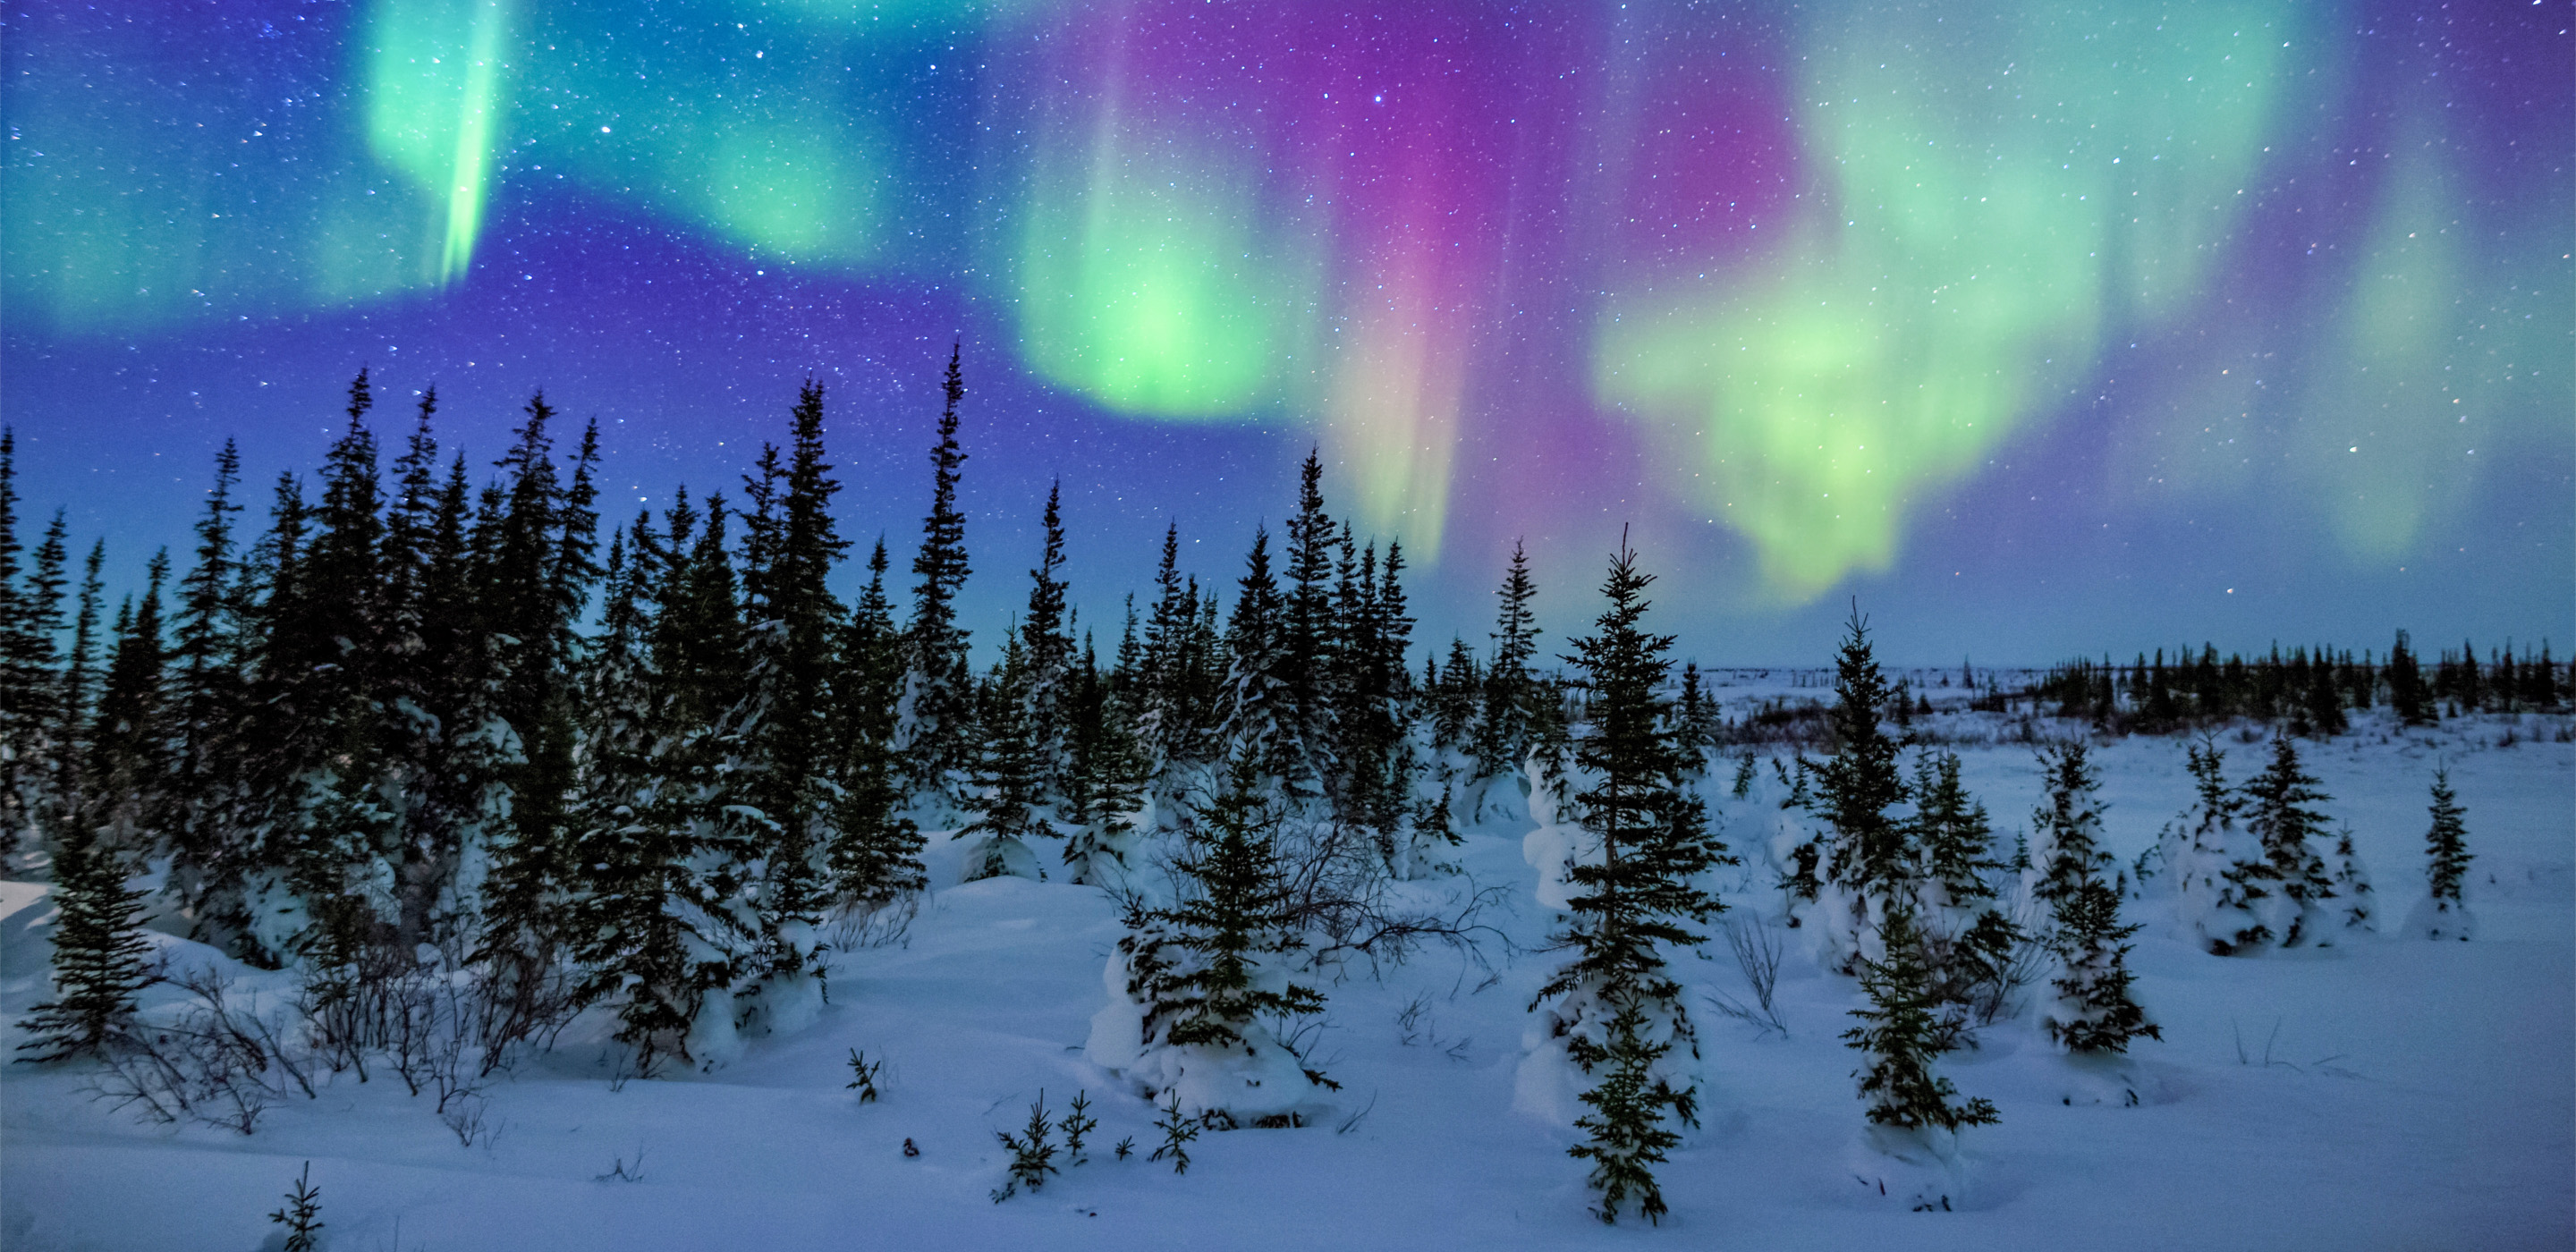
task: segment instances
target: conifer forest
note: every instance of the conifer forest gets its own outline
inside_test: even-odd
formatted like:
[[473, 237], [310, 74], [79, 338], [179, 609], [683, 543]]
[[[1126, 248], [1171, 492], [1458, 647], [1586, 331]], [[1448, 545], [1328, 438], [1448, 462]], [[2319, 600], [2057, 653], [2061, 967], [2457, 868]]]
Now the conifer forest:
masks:
[[133, 0], [0, 7], [0, 1252], [1634, 1252], [2399, 1252], [2576, 1248], [2576, 24], [2570, 0], [1989, 0]]
[[[216, 459], [191, 541], [109, 611], [97, 545], [18, 495], [9, 438], [0, 438], [0, 610], [14, 983], [12, 1083], [70, 1084], [66, 1115], [200, 1143], [320, 1136], [355, 1115], [492, 1168], [521, 1117], [801, 1070], [790, 1058], [846, 1051], [804, 1095], [856, 1173], [931, 1156], [922, 1173], [984, 1185], [991, 1206], [1096, 1203], [1103, 1174], [1139, 1220], [1210, 1171], [1341, 1170], [1329, 1154], [1380, 1117], [1434, 1143], [1448, 1135], [1415, 1073], [1495, 1071], [1485, 1096], [1554, 1167], [1545, 1221], [1654, 1226], [1697, 1206], [1767, 1095], [1740, 1052], [1799, 1049], [1850, 1078], [1804, 1130], [1849, 1141], [1821, 1178], [1902, 1213], [1991, 1208], [2016, 1185], [1975, 1148], [2018, 1119], [2193, 1103], [2217, 1080], [2172, 1057], [2186, 1038], [2211, 1055], [2207, 1006], [2169, 993], [2178, 965], [2243, 963], [2296, 983], [2355, 945], [2477, 940], [2488, 900], [2522, 918], [2552, 883], [2517, 850], [2516, 881], [2491, 872], [2452, 774], [2550, 793], [2487, 761], [2527, 761], [2564, 782], [2576, 675], [2550, 651], [2292, 646], [2248, 658], [2203, 647], [2026, 669], [1889, 667], [1856, 606], [1825, 668], [1779, 672], [1681, 664], [1651, 615], [1666, 580], [1625, 546], [1598, 571], [1597, 614], [1546, 648], [1524, 554], [1500, 571], [1488, 640], [1416, 641], [1402, 550], [1335, 516], [1321, 460], [1308, 457], [1277, 535], [1258, 527], [1231, 570], [1183, 570], [1172, 526], [1152, 586], [1117, 590], [1120, 618], [1078, 622], [1060, 492], [1039, 500], [1040, 550], [976, 555], [957, 495], [974, 446], [962, 354], [949, 355], [917, 546], [842, 535], [825, 388], [809, 380], [739, 479], [621, 519], [600, 505], [601, 436], [531, 397], [505, 454], [484, 466], [442, 451], [435, 390], [388, 416], [360, 370], [324, 460], [252, 492], [231, 446]], [[959, 1118], [941, 1055], [994, 1027], [957, 1008], [1019, 999], [1081, 1004], [1059, 1050], [1014, 1056], [972, 1089], [1031, 1088], [1024, 1127]], [[2234, 1010], [2226, 1042], [2238, 1066], [2358, 1082], [2307, 1021]], [[955, 603], [979, 563], [1026, 590], [1005, 637], [976, 650]], [[664, 1177], [691, 1178], [711, 1151], [683, 1119], [661, 1122]], [[2035, 807], [1997, 814], [1968, 780], [1999, 775]], [[652, 1142], [640, 1128], [607, 1175], [633, 1181]], [[2109, 1147], [2123, 1123], [2107, 1114], [2081, 1132]]]

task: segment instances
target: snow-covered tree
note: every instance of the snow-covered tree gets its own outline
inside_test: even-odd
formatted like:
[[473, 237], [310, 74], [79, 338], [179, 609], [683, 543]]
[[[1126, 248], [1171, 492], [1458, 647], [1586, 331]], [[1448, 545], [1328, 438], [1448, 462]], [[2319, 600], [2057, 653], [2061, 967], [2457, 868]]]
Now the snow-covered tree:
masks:
[[967, 881], [1007, 875], [1036, 879], [1045, 877], [1042, 864], [1031, 843], [1059, 835], [1049, 816], [1045, 785], [1046, 766], [1039, 753], [1027, 699], [1029, 655], [1015, 634], [993, 679], [994, 692], [984, 722], [972, 792], [966, 804], [973, 819], [957, 833], [969, 841], [962, 870]]
[[2074, 894], [2087, 879], [2109, 872], [2116, 862], [2104, 845], [2098, 776], [2081, 741], [2070, 741], [2045, 749], [2039, 754], [2045, 802], [2033, 812], [2028, 854], [2031, 864], [2027, 886], [2031, 897], [2053, 906]]
[[1571, 888], [1566, 925], [1555, 938], [1574, 955], [1540, 990], [1535, 1001], [1537, 1046], [1524, 1064], [1523, 1086], [1544, 1085], [1547, 1069], [1565, 1063], [1596, 1082], [1588, 1124], [1595, 1185], [1604, 1188], [1604, 1219], [1616, 1216], [1610, 1186], [1637, 1190], [1649, 1216], [1661, 1210], [1646, 1164], [1660, 1155], [1658, 1128], [1666, 1118], [1696, 1125], [1698, 1039], [1665, 953], [1705, 941], [1696, 929], [1724, 907], [1701, 880], [1709, 869], [1732, 860], [1708, 830], [1703, 804], [1683, 785], [1689, 765], [1661, 693], [1669, 673], [1671, 637], [1646, 634], [1640, 627], [1651, 582], [1623, 542], [1603, 586], [1608, 603], [1592, 635], [1574, 641], [1579, 686], [1587, 696], [1591, 719], [1573, 745], [1582, 786], [1570, 797], [1576, 818], [1593, 845], [1561, 871]]
[[1585, 1142], [1569, 1146], [1569, 1155], [1594, 1162], [1588, 1181], [1601, 1198], [1595, 1211], [1605, 1224], [1613, 1224], [1632, 1195], [1640, 1213], [1655, 1225], [1668, 1210], [1651, 1167], [1665, 1162], [1667, 1151], [1680, 1143], [1680, 1135], [1665, 1124], [1664, 1111], [1671, 1103], [1671, 1088], [1656, 1068], [1674, 1045], [1669, 1039], [1653, 1037], [1646, 1008], [1631, 1001], [1620, 1006], [1606, 1027], [1599, 1084], [1578, 1097], [1592, 1109], [1574, 1124], [1588, 1136]]
[[1074, 671], [1067, 700], [1066, 763], [1061, 782], [1062, 817], [1070, 829], [1063, 855], [1069, 882], [1100, 885], [1110, 882], [1124, 869], [1142, 796], [1145, 761], [1132, 727], [1127, 702], [1100, 673], [1089, 640]]
[[2223, 956], [2263, 945], [2288, 933], [2297, 911], [2255, 834], [2238, 823], [2246, 801], [2223, 779], [2224, 752], [2209, 735], [2187, 746], [2186, 762], [2196, 790], [2193, 803], [2164, 828], [2158, 845], [2164, 874], [2175, 896], [2178, 921], [2210, 952]]
[[2463, 899], [2462, 886], [2472, 854], [2466, 850], [2465, 808], [2459, 804], [2445, 767], [2436, 770], [2431, 786], [2430, 825], [2426, 836], [2428, 859], [2428, 895], [2417, 907], [2407, 923], [2410, 933], [2431, 939], [2472, 939], [2476, 930], [2475, 918]]
[[2322, 849], [2327, 839], [2324, 815], [2310, 806], [2329, 798], [2316, 787], [2317, 779], [2304, 771], [2291, 736], [2275, 736], [2271, 764], [2242, 787], [2243, 811], [2248, 829], [2259, 841], [2267, 878], [2292, 906], [2280, 911], [2282, 926], [2271, 933], [2282, 947], [2331, 944], [2345, 921], [2330, 912], [2338, 892]]
[[905, 676], [904, 647], [883, 582], [889, 559], [881, 537], [869, 559], [870, 579], [844, 625], [832, 717], [833, 749], [841, 768], [840, 785], [833, 798], [835, 813], [825, 859], [840, 908], [868, 912], [922, 889], [926, 881], [918, 856], [923, 841], [915, 823], [900, 811], [904, 806], [902, 762], [895, 749], [896, 711]]
[[1295, 696], [1285, 674], [1289, 664], [1282, 618], [1284, 607], [1271, 567], [1268, 531], [1257, 529], [1225, 637], [1230, 667], [1225, 678], [1219, 737], [1230, 760], [1252, 760], [1273, 785], [1293, 795], [1299, 766], [1290, 759], [1297, 753]]
[[1814, 785], [1812, 810], [1825, 826], [1816, 855], [1818, 881], [1812, 911], [1827, 964], [1848, 973], [1860, 957], [1883, 954], [1879, 930], [1888, 909], [1908, 893], [1909, 857], [1905, 825], [1892, 810], [1908, 797], [1897, 762], [1899, 743], [1881, 725], [1894, 694], [1874, 656], [1866, 621], [1854, 609], [1837, 657], [1837, 700], [1828, 717], [1836, 753], [1811, 769]]
[[1960, 780], [1960, 762], [1956, 753], [1926, 751], [1918, 761], [1913, 791], [1917, 802], [1908, 839], [1918, 861], [1910, 877], [1914, 885], [1913, 928], [1921, 943], [1937, 997], [1945, 1003], [1989, 1018], [2001, 1009], [2004, 973], [2022, 936], [2019, 928], [2000, 905], [1993, 877], [2006, 867], [1993, 858], [1991, 823], [1983, 806], [1969, 795]]
[[1129, 1076], [1149, 1098], [1176, 1100], [1179, 1109], [1220, 1127], [1292, 1125], [1319, 1113], [1333, 1084], [1288, 1046], [1277, 1027], [1322, 1012], [1324, 996], [1302, 980], [1303, 936], [1296, 922], [1277, 844], [1285, 808], [1259, 761], [1249, 753], [1235, 755], [1222, 788], [1193, 815], [1184, 852], [1174, 863], [1176, 899], [1166, 907], [1131, 907], [1124, 936], [1105, 970], [1111, 1003], [1095, 1016], [1087, 1050], [1092, 1061]]
[[2125, 968], [2128, 940], [2140, 928], [2119, 925], [2119, 895], [2106, 878], [2115, 862], [2104, 845], [2098, 777], [2082, 741], [2069, 741], [2040, 753], [2046, 800], [2033, 814], [2027, 880], [2030, 897], [2049, 906], [2053, 928], [2048, 939], [2062, 969], [2053, 984], [2058, 996], [2042, 1021], [2051, 1038], [2076, 1053], [2123, 1052], [2135, 1035], [2161, 1036], [2128, 994], [2132, 978]]
[[2096, 873], [2087, 874], [2055, 901], [2052, 946], [2061, 964], [2061, 975], [2052, 982], [2058, 997], [2042, 1021], [2051, 1038], [2076, 1054], [2122, 1053], [2137, 1036], [2162, 1039], [2160, 1028], [2148, 1020], [2130, 992], [2133, 979], [2124, 962], [2139, 924], [2121, 925], [2119, 919], [2120, 895]]
[[[1851, 1011], [1863, 1024], [1845, 1032], [1841, 1038], [1864, 1058], [1863, 1068], [1855, 1072], [1860, 1096], [1866, 1101], [1867, 1143], [1875, 1155], [1943, 1171], [1956, 1158], [1956, 1133], [1964, 1127], [1995, 1123], [1999, 1114], [1986, 1098], [1960, 1098], [1955, 1085], [1938, 1071], [1938, 1058], [1946, 1049], [1939, 1002], [1907, 909], [1900, 904], [1881, 921], [1886, 959], [1859, 958], [1857, 974], [1870, 1005]], [[1922, 1208], [1947, 1198], [1937, 1179], [1913, 1196], [1899, 1196]]]

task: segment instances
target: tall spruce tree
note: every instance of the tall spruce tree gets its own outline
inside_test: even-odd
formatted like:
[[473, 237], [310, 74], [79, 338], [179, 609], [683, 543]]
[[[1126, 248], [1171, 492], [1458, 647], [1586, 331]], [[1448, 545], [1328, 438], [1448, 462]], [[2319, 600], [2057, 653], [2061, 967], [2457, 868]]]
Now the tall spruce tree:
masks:
[[1536, 593], [1523, 546], [1518, 540], [1497, 597], [1499, 602], [1493, 659], [1485, 669], [1482, 714], [1476, 728], [1475, 753], [1478, 776], [1488, 778], [1499, 777], [1521, 765], [1531, 743], [1533, 706], [1539, 698], [1530, 671], [1538, 632], [1532, 606]]
[[1317, 795], [1341, 769], [1333, 757], [1339, 679], [1343, 678], [1344, 621], [1337, 620], [1333, 590], [1337, 526], [1324, 507], [1319, 454], [1312, 450], [1301, 466], [1298, 506], [1285, 525], [1283, 549], [1285, 579], [1273, 628], [1279, 654], [1281, 744], [1276, 766], [1293, 792]]
[[1812, 808], [1827, 826], [1816, 857], [1820, 868], [1817, 911], [1844, 970], [1852, 971], [1858, 958], [1880, 948], [1879, 928], [1888, 910], [1905, 892], [1909, 858], [1905, 827], [1891, 811], [1908, 797], [1897, 763], [1899, 744], [1882, 726], [1893, 692], [1874, 656], [1867, 624], [1854, 607], [1837, 658], [1837, 701], [1827, 718], [1836, 753], [1811, 771], [1816, 781]]
[[904, 758], [908, 791], [927, 798], [934, 809], [953, 810], [959, 774], [972, 764], [973, 683], [967, 668], [967, 632], [957, 624], [955, 600], [970, 572], [964, 541], [964, 516], [957, 508], [956, 495], [965, 454], [958, 441], [958, 406], [964, 395], [959, 349], [953, 348], [943, 384], [944, 405], [931, 458], [934, 469], [933, 505], [923, 524], [923, 542], [911, 568], [917, 577], [913, 615], [906, 637], [907, 671], [898, 710], [895, 745]]
[[228, 439], [216, 459], [216, 474], [205, 512], [196, 524], [195, 562], [179, 584], [169, 692], [168, 768], [163, 807], [157, 818], [172, 858], [166, 886], [204, 939], [208, 915], [220, 900], [237, 899], [243, 852], [223, 811], [243, 704], [240, 583], [231, 517], [241, 509], [231, 498], [239, 479], [240, 459], [235, 444]]
[[166, 551], [159, 553], [148, 563], [145, 595], [119, 612], [73, 814], [81, 835], [119, 857], [146, 858], [159, 849], [150, 818], [159, 809], [164, 771], [163, 688], [166, 648], [161, 621], [161, 594], [169, 569]]
[[783, 463], [775, 446], [764, 446], [756, 476], [744, 480], [753, 508], [746, 518], [743, 570], [747, 654], [746, 691], [723, 721], [729, 755], [727, 817], [745, 824], [762, 872], [754, 906], [762, 931], [762, 971], [771, 981], [805, 977], [813, 970], [819, 942], [815, 933], [831, 896], [823, 854], [835, 841], [835, 802], [843, 785], [830, 734], [843, 610], [826, 581], [846, 548], [830, 516], [830, 500], [841, 490], [823, 447], [824, 394], [819, 382], [805, 381], [790, 415], [790, 435]]
[[1285, 635], [1282, 598], [1271, 568], [1268, 530], [1258, 527], [1225, 636], [1231, 666], [1225, 677], [1223, 715], [1219, 733], [1229, 759], [1251, 760], [1273, 787], [1293, 796], [1299, 769], [1292, 759], [1297, 750], [1294, 697], [1287, 672], [1290, 666]]
[[531, 398], [511, 449], [496, 463], [503, 473], [477, 520], [477, 594], [494, 654], [489, 700], [496, 716], [515, 737], [519, 751], [497, 771], [510, 796], [509, 821], [493, 837], [473, 960], [486, 964], [506, 1035], [532, 1030], [561, 1008], [568, 836], [566, 807], [577, 783], [573, 767], [578, 689], [572, 667], [577, 644], [573, 628], [597, 574], [594, 472], [599, 455], [595, 423], [586, 428], [567, 479], [554, 458], [551, 406], [540, 392]]
[[967, 851], [964, 874], [970, 880], [1009, 875], [1044, 878], [1044, 867], [1031, 842], [1059, 834], [1048, 818], [1044, 768], [1026, 699], [1028, 654], [1016, 634], [1006, 644], [1004, 657], [993, 678], [994, 697], [983, 723], [978, 762], [973, 778], [974, 792], [966, 804], [974, 818], [958, 832], [961, 838], [973, 837]]
[[2399, 630], [2385, 665], [2391, 707], [2403, 725], [2411, 726], [2429, 724], [2433, 719], [2433, 710], [2421, 673], [2419, 662], [2412, 650], [2407, 632]]
[[1063, 856], [1070, 883], [1106, 885], [1125, 864], [1128, 845], [1141, 795], [1144, 761], [1132, 727], [1128, 701], [1099, 670], [1087, 637], [1065, 704], [1067, 716], [1066, 761], [1061, 784], [1062, 816], [1069, 829]]
[[2110, 870], [2115, 861], [2104, 845], [2098, 776], [2082, 741], [2068, 741], [2042, 750], [2039, 754], [2045, 803], [2033, 812], [2029, 854], [2032, 865], [2031, 896], [2053, 907], [2076, 892], [2084, 880]]
[[1050, 800], [1060, 799], [1068, 751], [1068, 727], [1064, 710], [1074, 659], [1068, 607], [1068, 588], [1060, 573], [1066, 559], [1059, 484], [1052, 484], [1041, 519], [1043, 542], [1039, 564], [1030, 570], [1031, 584], [1026, 617], [1018, 633], [1026, 656], [1015, 698], [1023, 709], [1038, 773], [1039, 795]]
[[1556, 940], [1575, 954], [1539, 991], [1532, 1010], [1545, 1006], [1542, 1029], [1579, 1071], [1602, 1080], [1589, 1097], [1588, 1141], [1571, 1151], [1594, 1162], [1592, 1182], [1602, 1192], [1604, 1220], [1615, 1220], [1617, 1203], [1631, 1190], [1650, 1219], [1663, 1209], [1649, 1166], [1661, 1157], [1663, 1119], [1697, 1124], [1697, 1038], [1664, 952], [1705, 941], [1696, 929], [1724, 908], [1700, 880], [1713, 867], [1734, 860], [1708, 831], [1703, 804], [1684, 785], [1687, 764], [1661, 693], [1669, 673], [1671, 637], [1646, 633], [1640, 626], [1653, 576], [1640, 571], [1623, 538], [1603, 585], [1608, 605], [1589, 636], [1572, 641], [1591, 720], [1574, 745], [1575, 762], [1592, 784], [1572, 796], [1584, 830], [1598, 840], [1598, 854], [1568, 868], [1570, 917]]

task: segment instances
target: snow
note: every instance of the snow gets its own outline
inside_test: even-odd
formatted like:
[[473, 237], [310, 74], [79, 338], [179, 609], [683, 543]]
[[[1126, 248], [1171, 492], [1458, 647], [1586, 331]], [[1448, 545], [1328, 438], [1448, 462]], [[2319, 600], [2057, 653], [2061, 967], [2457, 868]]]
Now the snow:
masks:
[[[835, 955], [829, 996], [802, 1029], [747, 1039], [710, 1069], [612, 1085], [603, 1028], [589, 1018], [487, 1093], [494, 1132], [468, 1147], [396, 1081], [338, 1081], [273, 1109], [254, 1135], [143, 1125], [85, 1094], [92, 1070], [15, 1066], [0, 1072], [0, 1240], [8, 1249], [255, 1249], [273, 1238], [267, 1214], [309, 1158], [331, 1249], [986, 1248], [2171, 1248], [2567, 1247], [2576, 1244], [2576, 753], [2561, 718], [2472, 718], [2402, 735], [2365, 713], [2351, 734], [2301, 751], [2377, 879], [2381, 928], [2322, 948], [2210, 957], [2157, 883], [2123, 910], [2138, 922], [2135, 994], [2166, 1033], [2106, 1076], [2056, 1054], [2028, 1012], [1943, 1062], [1961, 1094], [1993, 1100], [2002, 1123], [1961, 1133], [1954, 1158], [1897, 1162], [1865, 1130], [1844, 1045], [1857, 986], [1793, 950], [1777, 990], [1790, 1035], [1762, 1037], [1703, 1006], [1706, 991], [1746, 992], [1723, 942], [1674, 962], [1701, 1028], [1703, 1124], [1658, 1172], [1672, 1210], [1661, 1231], [1591, 1218], [1564, 1093], [1520, 1091], [1530, 997], [1561, 957], [1534, 951], [1555, 920], [1536, 894], [1575, 841], [1537, 833], [1550, 805], [1491, 804], [1453, 857], [1477, 882], [1510, 886], [1511, 911], [1494, 919], [1524, 951], [1489, 946], [1498, 977], [1439, 949], [1371, 980], [1364, 969], [1335, 984], [1313, 1059], [1344, 1087], [1323, 1125], [1200, 1135], [1186, 1176], [1147, 1160], [1156, 1112], [1096, 1059], [1118, 911], [1100, 889], [1006, 876], [937, 889], [900, 942]], [[2191, 801], [2180, 737], [2096, 743], [2109, 850], [2129, 865]], [[2409, 940], [2404, 916], [2423, 895], [2427, 786], [2444, 762], [2467, 810], [2474, 942]], [[2006, 851], [2040, 799], [2038, 765], [2011, 721], [1961, 716], [1917, 727], [1975, 740], [1957, 749]], [[993, 1204], [1006, 1159], [994, 1132], [1018, 1129], [1039, 1092], [1057, 1112], [1080, 1090], [1100, 1118], [1089, 1156], [1038, 1191]], [[45, 992], [45, 888], [0, 882], [0, 1044]], [[1780, 835], [1770, 790], [1734, 800], [1724, 759], [1705, 788], [1724, 837], [1753, 864], [1721, 875], [1737, 917], [1778, 912], [1760, 847]], [[1712, 675], [1732, 714], [1746, 695], [1823, 694], [1783, 672]], [[882, 1102], [861, 1106], [844, 1087], [851, 1048], [885, 1060]], [[1962, 1201], [1951, 1213], [1914, 1213], [1903, 1199], [1921, 1175]], [[2227, 734], [2228, 782], [2258, 768], [2264, 744]], [[956, 883], [966, 849], [934, 837], [932, 882]], [[215, 961], [208, 949], [162, 937], [176, 961]], [[283, 980], [222, 963], [251, 989]], [[2104, 1098], [2114, 1078], [2142, 1102]]]

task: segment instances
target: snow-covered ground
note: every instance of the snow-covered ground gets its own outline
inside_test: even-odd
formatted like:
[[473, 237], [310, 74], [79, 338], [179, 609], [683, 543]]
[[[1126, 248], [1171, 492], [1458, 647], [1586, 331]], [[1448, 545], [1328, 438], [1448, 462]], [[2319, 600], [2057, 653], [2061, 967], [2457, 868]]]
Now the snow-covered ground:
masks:
[[[255, 1134], [146, 1126], [88, 1096], [81, 1066], [0, 1071], [0, 1247], [249, 1250], [276, 1244], [267, 1213], [309, 1159], [330, 1247], [348, 1252], [517, 1248], [1858, 1248], [2563, 1249], [2576, 1244], [2576, 755], [2563, 718], [2473, 719], [2401, 736], [2369, 714], [2308, 759], [2373, 872], [2387, 932], [2423, 889], [2426, 785], [2445, 760], [2468, 812], [2476, 943], [2375, 940], [2247, 959], [2209, 957], [2176, 938], [2161, 898], [2135, 900], [2137, 994], [2166, 1036], [2135, 1051], [2145, 1104], [2066, 1103], [2086, 1086], [2027, 1020], [1991, 1029], [1947, 1066], [1962, 1092], [1994, 1100], [2002, 1123], [1966, 1134], [1971, 1181], [1960, 1212], [1919, 1214], [1857, 1182], [1847, 1165], [1863, 1122], [1844, 1045], [1857, 988], [1792, 956], [1779, 987], [1790, 1035], [1763, 1037], [1701, 1006], [1705, 991], [1745, 991], [1723, 943], [1680, 963], [1705, 1040], [1705, 1123], [1659, 1172], [1673, 1211], [1660, 1230], [1593, 1220], [1572, 1130], [1513, 1111], [1528, 1001], [1556, 958], [1533, 950], [1552, 924], [1523, 855], [1524, 821], [1479, 826], [1455, 858], [1478, 883], [1507, 885], [1512, 906], [1492, 918], [1523, 952], [1488, 946], [1499, 978], [1437, 948], [1373, 981], [1363, 970], [1335, 985], [1315, 1058], [1342, 1085], [1340, 1115], [1320, 1126], [1201, 1135], [1186, 1176], [1145, 1160], [1154, 1112], [1082, 1053], [1119, 922], [1096, 889], [1003, 878], [937, 890], [901, 944], [847, 953], [816, 1025], [758, 1042], [715, 1071], [613, 1085], [589, 1023], [489, 1092], [488, 1132], [470, 1147], [386, 1074], [274, 1107]], [[2098, 746], [2113, 850], [2132, 859], [2187, 801], [2182, 739], [2134, 737]], [[1052, 1111], [1086, 1090], [1101, 1121], [1090, 1158], [1034, 1194], [992, 1203], [1005, 1161], [993, 1132], [1020, 1126], [1041, 1089]], [[46, 989], [48, 907], [41, 886], [0, 883], [0, 1045]], [[2038, 798], [2038, 771], [2027, 745], [1962, 747], [1968, 781], [2008, 846]], [[1764, 790], [1734, 801], [1723, 761], [1707, 787], [1740, 852], [1778, 817]], [[1806, 675], [1748, 671], [1714, 676], [1731, 714], [1768, 695], [1820, 696]], [[851, 1048], [886, 1060], [884, 1101], [861, 1106], [844, 1087]], [[2010, 739], [2018, 722], [1946, 713], [1926, 726], [1958, 737]], [[2227, 738], [2231, 782], [2255, 770], [2260, 744]], [[1740, 915], [1776, 913], [1776, 891], [1731, 892]], [[214, 960], [206, 949], [165, 939], [179, 962]]]

